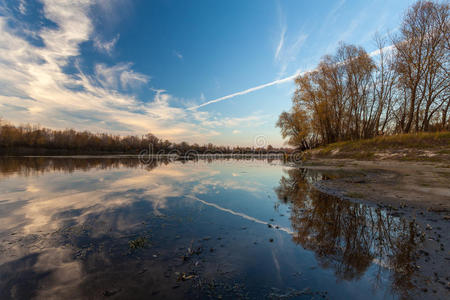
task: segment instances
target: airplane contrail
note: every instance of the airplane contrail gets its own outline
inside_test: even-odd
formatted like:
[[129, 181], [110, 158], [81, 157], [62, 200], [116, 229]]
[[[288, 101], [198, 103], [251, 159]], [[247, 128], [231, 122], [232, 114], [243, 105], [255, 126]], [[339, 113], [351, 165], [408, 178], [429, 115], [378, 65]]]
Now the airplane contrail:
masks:
[[214, 203], [208, 202], [197, 197], [193, 195], [188, 195], [186, 197], [202, 203], [205, 205], [221, 210], [221, 211], [229, 213], [233, 215], [238, 216], [250, 221], [261, 224], [265, 225], [269, 225], [278, 230], [283, 231], [287, 233], [292, 235], [294, 233], [291, 229], [283, 227], [263, 221], [240, 212], [233, 211], [233, 210], [222, 207]]
[[254, 87], [238, 92], [225, 96], [215, 99], [211, 100], [196, 106], [188, 108], [190, 110], [194, 110], [204, 106], [222, 101], [238, 96], [243, 95], [271, 86], [276, 85], [287, 82], [293, 80], [300, 75], [302, 75], [307, 72], [302, 72], [304, 73], [297, 73], [293, 75], [264, 84]]
[[[302, 76], [309, 72], [313, 72], [315, 69], [302, 72], [298, 72], [293, 75], [280, 79], [267, 83], [254, 87], [241, 91], [211, 100], [195, 106], [188, 108], [188, 110], [194, 110], [208, 105], [226, 100], [238, 96], [247, 94], [261, 89], [275, 85], [281, 84], [293, 80], [299, 76]], [[394, 49], [394, 45], [390, 45], [380, 49], [376, 50], [369, 53], [369, 56], [372, 57], [378, 56], [382, 51], [390, 52]]]

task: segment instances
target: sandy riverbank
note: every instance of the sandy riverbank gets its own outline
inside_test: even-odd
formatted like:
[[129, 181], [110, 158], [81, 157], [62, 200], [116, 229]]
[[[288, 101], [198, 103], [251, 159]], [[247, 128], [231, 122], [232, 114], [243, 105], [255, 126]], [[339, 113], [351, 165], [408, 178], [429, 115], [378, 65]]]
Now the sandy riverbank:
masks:
[[331, 189], [338, 195], [342, 197], [355, 198], [395, 207], [406, 205], [448, 214], [450, 210], [450, 168], [447, 163], [391, 161], [387, 160], [375, 161], [361, 161], [349, 159], [318, 159], [305, 162], [304, 167], [321, 170], [329, 173], [330, 180], [324, 180], [319, 184], [321, 189]]

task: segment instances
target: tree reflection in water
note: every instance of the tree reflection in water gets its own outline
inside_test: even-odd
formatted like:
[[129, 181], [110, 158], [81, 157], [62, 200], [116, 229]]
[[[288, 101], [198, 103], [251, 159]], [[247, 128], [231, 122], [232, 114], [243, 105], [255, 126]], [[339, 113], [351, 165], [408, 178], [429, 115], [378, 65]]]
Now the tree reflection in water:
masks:
[[149, 170], [151, 170], [160, 165], [167, 165], [170, 161], [167, 159], [155, 159], [148, 163], [143, 163], [136, 157], [134, 158], [128, 157], [48, 157], [41, 156], [43, 157], [0, 157], [0, 179], [15, 174], [23, 176], [28, 176], [41, 175], [48, 172], [61, 171], [67, 173], [71, 173], [78, 170], [83, 171], [87, 171], [93, 169], [100, 169], [104, 170], [109, 169], [115, 169], [123, 167], [135, 168], [140, 167], [144, 167]]
[[280, 201], [291, 206], [291, 224], [294, 232], [293, 240], [304, 248], [313, 251], [322, 267], [333, 269], [337, 277], [344, 280], [359, 280], [374, 263], [377, 270], [375, 274], [374, 289], [381, 283], [381, 275], [384, 268], [392, 269], [392, 289], [404, 297], [408, 295], [409, 290], [413, 289], [412, 278], [415, 274], [413, 265], [416, 247], [420, 242], [417, 225], [414, 220], [401, 219], [390, 215], [387, 211], [369, 206], [340, 199], [320, 192], [313, 187], [312, 183], [320, 179], [322, 175], [310, 170], [294, 168], [286, 171], [287, 176], [282, 176], [280, 184], [275, 190]]

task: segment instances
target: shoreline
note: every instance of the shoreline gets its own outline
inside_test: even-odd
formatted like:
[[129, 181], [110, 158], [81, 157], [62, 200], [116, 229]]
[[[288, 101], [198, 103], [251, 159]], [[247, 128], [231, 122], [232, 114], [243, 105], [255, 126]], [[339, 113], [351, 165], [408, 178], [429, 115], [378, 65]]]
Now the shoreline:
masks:
[[320, 171], [329, 177], [317, 184], [317, 188], [331, 191], [338, 197], [346, 199], [357, 199], [396, 208], [407, 206], [450, 214], [450, 169], [447, 163], [431, 162], [410, 162], [390, 160], [378, 160], [364, 161], [352, 159], [316, 159], [307, 161], [300, 167], [308, 169]]
[[450, 271], [447, 267], [450, 263], [450, 238], [448, 234], [450, 230], [450, 169], [441, 163], [389, 161], [360, 161], [349, 159], [315, 159], [307, 161], [300, 167], [319, 171], [325, 175], [324, 179], [314, 184], [315, 188], [321, 192], [342, 199], [384, 209], [390, 215], [411, 220], [419, 226], [423, 242], [412, 255], [416, 258], [413, 268], [421, 275], [414, 283], [420, 293], [413, 295], [418, 299], [446, 299], [450, 290]]

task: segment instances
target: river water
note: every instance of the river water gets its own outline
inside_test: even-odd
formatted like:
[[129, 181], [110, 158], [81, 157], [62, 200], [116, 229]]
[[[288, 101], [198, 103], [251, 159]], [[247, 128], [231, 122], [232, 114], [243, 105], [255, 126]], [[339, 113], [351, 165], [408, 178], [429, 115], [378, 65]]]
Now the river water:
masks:
[[278, 160], [246, 159], [242, 160], [156, 161], [146, 165], [135, 158], [22, 157], [0, 159], [0, 299], [54, 298], [61, 299], [110, 299], [150, 298], [181, 299], [185, 298], [218, 299], [352, 299], [403, 298], [414, 289], [412, 282], [417, 273], [410, 266], [415, 248], [420, 243], [414, 221], [397, 217], [379, 208], [337, 199], [314, 189], [314, 182], [327, 179], [326, 174], [287, 165]]

